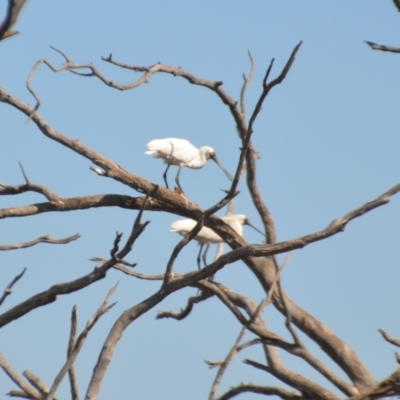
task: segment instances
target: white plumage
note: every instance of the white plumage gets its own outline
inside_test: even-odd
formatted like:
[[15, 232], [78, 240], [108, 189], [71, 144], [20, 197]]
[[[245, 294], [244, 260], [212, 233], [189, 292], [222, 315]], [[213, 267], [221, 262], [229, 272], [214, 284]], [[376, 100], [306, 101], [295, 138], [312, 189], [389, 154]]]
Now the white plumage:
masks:
[[[200, 250], [197, 257], [198, 268], [200, 269], [200, 262], [202, 251], [206, 244], [206, 247], [202, 257], [204, 265], [206, 265], [206, 255], [210, 245], [211, 244], [219, 243], [224, 241], [221, 237], [208, 227], [203, 227], [199, 232], [194, 239], [197, 241], [200, 246]], [[223, 221], [229, 225], [241, 236], [243, 235], [243, 225], [248, 225], [257, 231], [264, 235], [261, 231], [251, 224], [246, 216], [242, 214], [237, 214], [233, 215], [220, 217]], [[189, 219], [181, 219], [183, 220], [178, 220], [172, 223], [170, 227], [170, 231], [184, 236], [190, 232], [194, 228], [197, 223], [195, 220]]]
[[155, 139], [146, 144], [148, 151], [144, 152], [154, 157], [163, 159], [167, 166], [163, 176], [166, 186], [168, 189], [167, 176], [167, 172], [171, 164], [172, 165], [178, 165], [178, 171], [175, 180], [178, 187], [183, 192], [179, 182], [179, 178], [180, 172], [183, 166], [194, 169], [201, 169], [210, 158], [217, 163], [231, 181], [232, 177], [220, 163], [216, 156], [214, 149], [208, 146], [205, 146], [198, 149], [185, 139], [171, 138], [167, 138], [163, 139]]

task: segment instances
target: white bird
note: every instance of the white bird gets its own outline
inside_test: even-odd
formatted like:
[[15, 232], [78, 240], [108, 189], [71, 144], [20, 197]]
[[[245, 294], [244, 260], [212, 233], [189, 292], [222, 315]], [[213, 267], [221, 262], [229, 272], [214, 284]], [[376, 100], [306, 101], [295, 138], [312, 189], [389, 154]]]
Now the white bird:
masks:
[[167, 138], [163, 139], [156, 139], [149, 142], [146, 146], [148, 150], [144, 153], [151, 155], [156, 158], [162, 158], [167, 165], [167, 167], [163, 175], [166, 186], [168, 189], [167, 176], [167, 172], [171, 164], [172, 165], [178, 165], [178, 171], [175, 180], [178, 187], [183, 192], [179, 182], [179, 176], [183, 166], [194, 169], [201, 169], [210, 158], [219, 165], [229, 179], [233, 179], [229, 173], [221, 164], [217, 158], [214, 149], [208, 146], [205, 146], [198, 149], [185, 139], [171, 138]]
[[[207, 227], [203, 227], [195, 237], [194, 240], [196, 240], [200, 246], [200, 250], [197, 257], [198, 268], [200, 269], [200, 262], [202, 251], [205, 245], [207, 245], [202, 257], [203, 262], [205, 266], [207, 265], [206, 260], [206, 255], [210, 245], [216, 243], [225, 242], [222, 238], [211, 229]], [[252, 225], [246, 216], [242, 214], [237, 214], [233, 215], [220, 217], [223, 221], [229, 225], [242, 237], [243, 231], [243, 225], [248, 225], [257, 231], [264, 235], [262, 232]], [[185, 236], [187, 234], [194, 228], [197, 223], [197, 221], [190, 219], [181, 219], [183, 220], [178, 220], [172, 223], [169, 231]]]

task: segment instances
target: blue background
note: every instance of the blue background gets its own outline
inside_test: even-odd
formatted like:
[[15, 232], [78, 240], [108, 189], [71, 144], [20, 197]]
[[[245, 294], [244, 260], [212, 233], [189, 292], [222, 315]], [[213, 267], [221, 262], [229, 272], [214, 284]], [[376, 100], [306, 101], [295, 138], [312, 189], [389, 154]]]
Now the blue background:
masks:
[[[75, 63], [93, 63], [108, 77], [118, 83], [129, 83], [141, 76], [109, 65], [99, 59], [111, 53], [116, 61], [145, 67], [160, 62], [185, 69], [199, 77], [223, 82], [224, 89], [238, 100], [243, 74], [249, 71], [248, 49], [256, 62], [256, 72], [247, 94], [247, 109], [250, 114], [261, 91], [262, 79], [272, 57], [276, 59], [271, 77], [277, 76], [297, 42], [304, 41], [286, 80], [269, 94], [255, 125], [254, 144], [261, 157], [257, 164], [257, 182], [276, 223], [278, 240], [283, 241], [325, 228], [332, 220], [373, 199], [399, 182], [399, 55], [372, 51], [363, 40], [400, 46], [400, 17], [391, 1], [226, 1], [76, 1], [40, 0], [26, 3], [16, 26], [21, 34], [0, 43], [0, 86], [32, 106], [35, 102], [24, 86], [30, 71], [37, 59], [45, 58], [58, 67], [63, 60], [49, 45], [64, 51]], [[240, 143], [229, 111], [212, 92], [164, 74], [154, 75], [149, 83], [131, 91], [121, 92], [111, 89], [94, 78], [83, 78], [64, 72], [55, 74], [42, 65], [34, 76], [33, 87], [43, 101], [39, 113], [57, 130], [91, 147], [133, 173], [162, 185], [163, 163], [144, 154], [145, 144], [153, 138], [174, 137], [189, 139], [195, 146], [211, 145], [226, 168], [233, 173], [237, 164]], [[398, 308], [400, 204], [395, 196], [390, 203], [350, 223], [343, 233], [294, 252], [282, 276], [283, 287], [294, 301], [318, 318], [352, 347], [378, 381], [384, 378], [396, 368], [394, 348], [381, 338], [378, 327], [399, 338]], [[222, 360], [229, 351], [240, 329], [239, 323], [216, 298], [199, 305], [185, 321], [155, 320], [157, 309], [178, 311], [196, 290], [186, 289], [174, 294], [130, 326], [124, 333], [103, 382], [100, 399], [205, 399], [217, 370], [209, 370], [203, 360]], [[89, 257], [107, 257], [117, 230], [128, 236], [137, 212], [107, 208], [1, 220], [0, 243], [22, 242], [46, 234], [61, 238], [79, 232], [83, 238], [62, 247], [42, 244], [25, 250], [1, 252], [0, 291], [25, 267], [29, 269], [2, 306], [3, 311], [54, 284], [69, 281], [88, 273], [94, 266]], [[113, 299], [119, 303], [96, 324], [76, 362], [79, 390], [84, 394], [103, 341], [119, 313], [154, 293], [160, 283], [137, 280], [112, 270], [105, 279], [80, 292], [58, 298], [53, 304], [35, 310], [0, 330], [0, 350], [18, 373], [28, 368], [49, 386], [65, 361], [71, 307], [77, 304], [80, 332], [115, 282], [120, 282]], [[32, 122], [25, 126], [25, 115], [1, 103], [0, 182], [11, 185], [24, 183], [17, 161], [21, 161], [31, 181], [46, 186], [62, 197], [112, 193], [138, 195], [127, 187], [92, 173], [89, 161], [44, 137]], [[144, 212], [144, 220], [152, 220], [128, 257], [140, 273], [161, 273], [179, 237], [167, 231], [177, 215]], [[183, 169], [180, 182], [188, 197], [205, 209], [220, 199], [229, 182], [215, 164], [209, 162], [202, 170]], [[219, 394], [242, 381], [277, 386], [275, 379], [240, 362], [247, 357], [264, 363], [261, 349], [254, 347], [240, 354], [224, 376]], [[234, 263], [217, 274], [217, 280], [258, 302], [264, 295], [258, 283], [243, 263]], [[235, 212], [246, 214], [257, 227], [262, 226], [247, 192], [245, 182], [240, 182], [241, 193], [235, 201]], [[286, 366], [334, 390], [332, 386], [303, 362], [282, 352]], [[177, 272], [193, 271], [198, 248], [193, 241], [181, 253], [174, 267]], [[29, 193], [17, 196], [1, 196], [0, 208], [19, 206], [46, 201], [40, 194]], [[270, 306], [264, 313], [269, 328], [290, 340], [281, 316]], [[0, 398], [16, 386], [4, 374], [0, 374]], [[249, 243], [260, 243], [260, 235], [246, 227], [243, 235]], [[304, 342], [337, 372], [344, 376], [307, 338]], [[57, 393], [57, 398], [68, 398], [69, 388], [66, 379]], [[5, 14], [6, 0], [1, 0], [1, 14]], [[170, 167], [170, 182], [177, 169]], [[257, 398], [249, 393], [240, 399]]]

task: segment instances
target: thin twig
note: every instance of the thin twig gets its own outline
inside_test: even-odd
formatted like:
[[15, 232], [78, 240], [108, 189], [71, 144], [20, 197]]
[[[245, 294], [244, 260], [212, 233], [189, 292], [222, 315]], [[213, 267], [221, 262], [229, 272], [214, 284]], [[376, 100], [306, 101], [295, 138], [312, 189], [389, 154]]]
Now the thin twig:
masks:
[[400, 347], [400, 339], [395, 339], [387, 334], [386, 332], [381, 329], [378, 329], [378, 330], [386, 341], [398, 347]]
[[[70, 334], [67, 351], [67, 360], [71, 355], [76, 343], [77, 319], [76, 306], [74, 305], [72, 310], [71, 317], [71, 323]], [[74, 366], [73, 363], [68, 370], [68, 375], [70, 384], [72, 400], [79, 400], [79, 396]]]
[[240, 110], [242, 118], [245, 119], [246, 115], [245, 96], [247, 88], [252, 79], [254, 75], [255, 68], [255, 64], [251, 54], [250, 50], [248, 50], [248, 54], [250, 61], [250, 71], [248, 75], [243, 74], [243, 80], [244, 80], [241, 91], [240, 96]]
[[369, 41], [365, 41], [373, 50], [377, 50], [389, 52], [396, 53], [400, 53], [400, 48], [398, 47], [388, 46], [384, 45], [380, 45]]
[[16, 275], [13, 279], [4, 290], [3, 294], [0, 299], [0, 307], [2, 304], [8, 295], [9, 296], [12, 292], [12, 288], [15, 283], [23, 276], [26, 270], [26, 268], [24, 268], [20, 274]]
[[76, 240], [82, 236], [80, 234], [76, 234], [69, 237], [60, 239], [51, 237], [52, 236], [46, 235], [42, 236], [33, 240], [21, 243], [15, 243], [7, 245], [0, 245], [0, 251], [4, 251], [20, 249], [24, 248], [31, 247], [39, 243], [60, 244], [66, 244], [71, 242], [72, 241]]

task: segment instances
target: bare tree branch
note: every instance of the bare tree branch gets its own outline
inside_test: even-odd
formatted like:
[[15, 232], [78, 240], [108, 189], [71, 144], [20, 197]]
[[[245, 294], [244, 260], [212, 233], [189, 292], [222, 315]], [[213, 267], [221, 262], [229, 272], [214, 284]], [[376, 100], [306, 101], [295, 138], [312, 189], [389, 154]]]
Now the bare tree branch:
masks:
[[[256, 168], [255, 161], [259, 156], [250, 142], [249, 145], [249, 149], [246, 154], [247, 184], [253, 202], [263, 222], [266, 234], [268, 244], [276, 243], [276, 235], [274, 222], [268, 208], [263, 200], [256, 183]], [[258, 115], [262, 108], [263, 103], [271, 89], [282, 82], [285, 78], [291, 67], [295, 59], [295, 57], [302, 43], [301, 41], [293, 50], [286, 64], [277, 78], [268, 83], [267, 81], [273, 66], [274, 58], [271, 62], [266, 72], [263, 82], [263, 90], [257, 102], [248, 124], [248, 128], [246, 130], [244, 122], [241, 134], [242, 139], [246, 137], [247, 139], [252, 134], [254, 124]]]
[[[74, 304], [71, 315], [71, 323], [70, 334], [67, 351], [67, 360], [69, 359], [72, 353], [76, 343], [77, 318], [76, 307]], [[73, 364], [72, 363], [68, 371], [68, 375], [70, 384], [71, 392], [71, 396], [72, 400], [79, 400], [78, 390], [76, 378], [75, 371]]]
[[400, 339], [395, 339], [387, 334], [386, 332], [381, 329], [378, 329], [378, 330], [386, 341], [398, 347], [400, 347]]
[[20, 166], [26, 183], [22, 185], [11, 186], [7, 185], [1, 184], [2, 188], [0, 188], [0, 195], [14, 195], [30, 191], [36, 192], [44, 195], [49, 201], [57, 203], [61, 202], [61, 198], [59, 197], [44, 186], [31, 183], [28, 178], [21, 163], [20, 162]]
[[373, 50], [377, 50], [389, 52], [396, 53], [400, 53], [400, 49], [399, 47], [395, 47], [383, 45], [380, 45], [369, 41], [365, 41]]
[[91, 319], [89, 319], [84, 330], [78, 337], [68, 358], [66, 362], [57, 375], [45, 400], [53, 400], [54, 395], [57, 389], [63, 378], [73, 364], [81, 349], [90, 331], [99, 319], [103, 315], [113, 307], [116, 303], [111, 304], [107, 305], [114, 292], [117, 287], [118, 283], [110, 289], [105, 299], [101, 305], [95, 313]]
[[196, 296], [193, 296], [189, 297], [186, 307], [179, 312], [180, 313], [169, 312], [161, 310], [158, 310], [157, 314], [156, 319], [171, 318], [178, 320], [182, 320], [188, 316], [192, 310], [194, 305], [203, 301], [204, 301], [213, 296], [213, 294], [206, 290], [202, 291], [201, 291], [200, 295]]
[[27, 397], [37, 400], [41, 400], [41, 396], [40, 393], [30, 387], [12, 368], [7, 362], [2, 354], [0, 352], [0, 366], [4, 371], [17, 386], [30, 397]]
[[[144, 280], [164, 280], [165, 276], [165, 274], [164, 273], [155, 275], [148, 275], [132, 271], [131, 271], [127, 268], [118, 264], [117, 264], [113, 266], [113, 268], [119, 270], [127, 275], [128, 275]], [[175, 278], [178, 274], [174, 274]]]
[[[99, 267], [96, 267], [92, 272], [77, 279], [69, 282], [54, 285], [47, 290], [33, 296], [4, 313], [0, 315], [0, 327], [5, 325], [38, 307], [48, 304], [56, 300], [57, 295], [67, 294], [81, 289], [105, 277], [108, 270], [114, 266], [117, 262], [117, 258], [112, 258]], [[122, 259], [127, 255], [132, 247], [131, 245], [125, 247], [118, 253], [117, 257]], [[146, 224], [143, 224], [144, 226], [140, 228], [143, 230]], [[132, 234], [128, 240], [128, 241], [132, 239]]]
[[249, 384], [241, 384], [231, 389], [223, 395], [216, 400], [227, 400], [232, 398], [240, 394], [245, 393], [254, 393], [268, 395], [268, 396], [273, 395], [277, 396], [284, 400], [306, 400], [306, 397], [301, 396], [294, 393], [278, 387], [262, 386], [251, 383]]
[[393, 0], [393, 2], [399, 12], [400, 12], [400, 0]]
[[16, 23], [20, 12], [26, 1], [27, 0], [8, 0], [8, 5], [6, 15], [4, 19], [0, 25], [0, 41], [7, 38], [17, 34], [20, 32], [12, 30], [13, 25]]
[[7, 396], [11, 397], [15, 397], [27, 399], [36, 399], [32, 397], [24, 392], [19, 391], [15, 390], [11, 390], [11, 391], [7, 393]]
[[[251, 299], [225, 288], [220, 284], [209, 289], [210, 290], [218, 290], [215, 293], [233, 313], [241, 323], [249, 330], [258, 336], [265, 343], [270, 345], [277, 346], [294, 355], [300, 357], [331, 382], [345, 394], [350, 396], [356, 394], [356, 390], [337, 375], [324, 364], [311, 354], [299, 340], [296, 340], [294, 344], [288, 343], [278, 336], [269, 331], [265, 325], [264, 321], [258, 317], [259, 309], [267, 305], [274, 295], [273, 290], [271, 290], [268, 297], [257, 309]], [[244, 308], [249, 316], [249, 320], [244, 324], [242, 315], [237, 313], [236, 307]], [[279, 369], [283, 369], [282, 363], [274, 363]], [[224, 292], [224, 296], [218, 295], [218, 291]], [[239, 351], [239, 345], [235, 351]], [[295, 383], [295, 377], [291, 380]], [[278, 279], [275, 284], [278, 286]]]
[[249, 49], [248, 54], [250, 61], [250, 71], [248, 76], [247, 76], [243, 74], [243, 83], [240, 95], [240, 110], [242, 119], [244, 120], [246, 116], [245, 96], [247, 88], [253, 77], [254, 76], [255, 64], [250, 51]]
[[[181, 278], [174, 279], [166, 286], [165, 290], [173, 290], [189, 281], [206, 277], [228, 263], [235, 261], [242, 258], [259, 280], [267, 293], [276, 275], [276, 266], [273, 257], [269, 257], [276, 253], [302, 247], [314, 241], [323, 239], [342, 230], [349, 221], [359, 215], [355, 215], [340, 223], [329, 227], [325, 231], [290, 241], [276, 244], [267, 245], [260, 247], [250, 246], [234, 232], [211, 215], [204, 224], [211, 228], [222, 237], [235, 250], [222, 257], [204, 270], [197, 273], [187, 274]], [[194, 204], [174, 193], [131, 174], [119, 166], [76, 141], [71, 140], [53, 129], [36, 113], [32, 117], [33, 121], [45, 135], [87, 158], [104, 171], [104, 176], [110, 177], [143, 193], [152, 193], [152, 197], [170, 206], [173, 213], [194, 219], [199, 220], [203, 212]], [[359, 389], [369, 388], [375, 384], [374, 379], [362, 364], [356, 355], [338, 338], [318, 321], [288, 299], [286, 310], [279, 298], [275, 295], [274, 304], [278, 310], [284, 314], [289, 312], [294, 324], [320, 345], [342, 368]], [[183, 77], [192, 83], [201, 85], [213, 90], [228, 107], [237, 125], [238, 132], [249, 141], [248, 131], [237, 107], [237, 102], [226, 94], [221, 87], [222, 83], [202, 80], [182, 70], [159, 64], [148, 68], [135, 67], [131, 70], [147, 73], [164, 72]], [[33, 113], [31, 108], [13, 97], [0, 88], [0, 101], [6, 102], [29, 116]], [[146, 307], [152, 306], [153, 302], [166, 294], [161, 295], [144, 301]], [[128, 319], [137, 317], [139, 312], [137, 308], [133, 308]], [[247, 148], [240, 155], [248, 154], [251, 149], [247, 141]], [[361, 214], [385, 203], [379, 204], [362, 211]], [[260, 259], [254, 258], [261, 255], [267, 257]], [[110, 57], [108, 61], [114, 63]], [[265, 77], [268, 78], [268, 70]]]
[[[112, 194], [108, 194], [106, 195], [100, 195], [77, 197], [67, 199], [63, 198], [59, 203], [50, 202], [44, 203], [40, 203], [19, 207], [0, 209], [0, 219], [14, 217], [21, 217], [35, 215], [47, 212], [60, 212], [80, 210], [103, 207], [119, 207], [125, 209], [139, 210], [143, 206], [144, 197], [133, 197], [124, 195]], [[164, 204], [156, 199], [152, 198], [151, 201], [146, 204], [146, 210], [157, 211], [163, 211], [163, 207], [170, 210], [171, 213], [174, 208], [170, 205]]]
[[12, 293], [12, 290], [11, 290], [13, 286], [24, 274], [26, 270], [26, 268], [24, 268], [20, 274], [16, 275], [13, 279], [5, 289], [0, 299], [0, 307], [4, 301], [5, 301], [6, 297]]
[[395, 370], [389, 377], [385, 379], [370, 390], [361, 394], [357, 396], [351, 397], [351, 400], [369, 400], [380, 399], [386, 397], [396, 396], [400, 395], [400, 369]]
[[71, 242], [72, 241], [76, 240], [82, 236], [79, 234], [75, 234], [75, 235], [65, 238], [59, 239], [46, 235], [30, 241], [21, 243], [16, 243], [8, 245], [0, 245], [0, 251], [12, 250], [24, 248], [31, 247], [39, 243], [62, 244], [66, 244]]
[[23, 374], [27, 380], [31, 383], [31, 385], [39, 391], [42, 397], [45, 397], [49, 391], [48, 387], [35, 375], [31, 372], [27, 370], [26, 369], [23, 373]]

